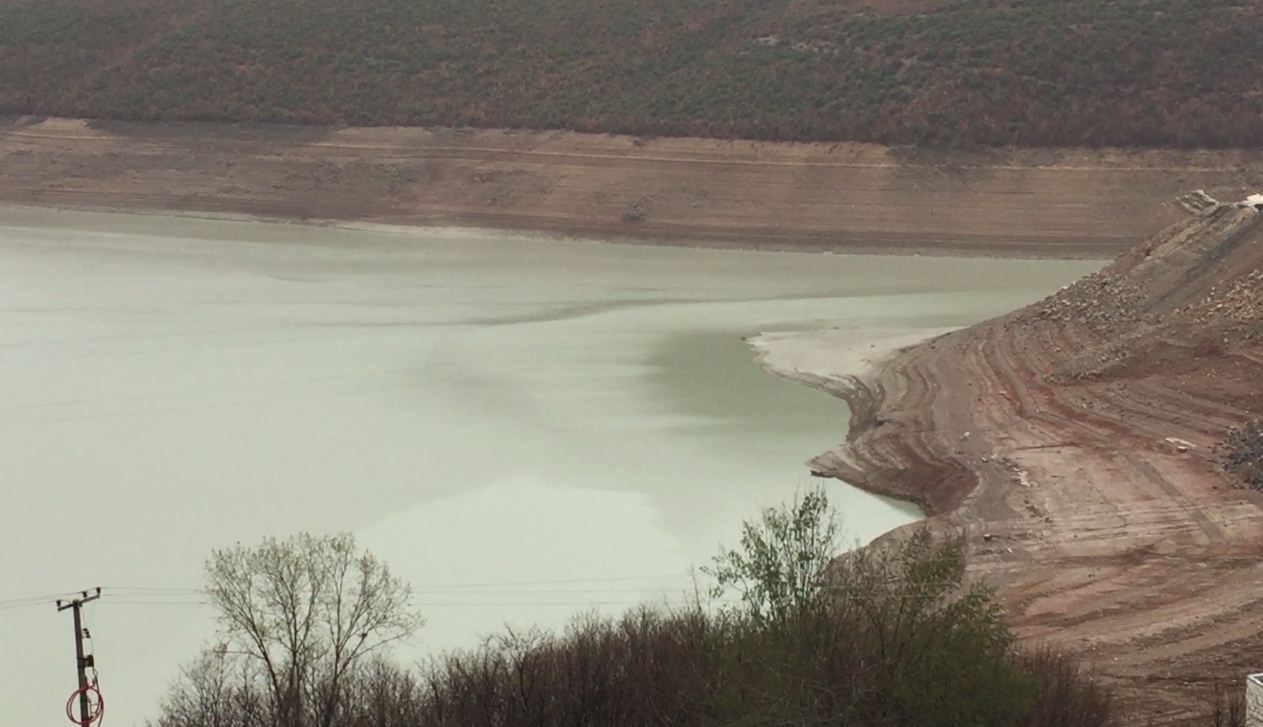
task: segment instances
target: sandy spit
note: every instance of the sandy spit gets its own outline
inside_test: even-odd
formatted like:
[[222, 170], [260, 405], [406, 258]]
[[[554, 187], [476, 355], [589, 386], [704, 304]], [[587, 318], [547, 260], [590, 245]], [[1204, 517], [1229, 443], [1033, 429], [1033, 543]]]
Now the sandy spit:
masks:
[[812, 331], [778, 332], [764, 332], [747, 338], [746, 342], [755, 350], [757, 361], [769, 372], [797, 382], [820, 388], [839, 396], [852, 389], [854, 381], [871, 379], [883, 365], [906, 348], [958, 329], [951, 328], [832, 328]]

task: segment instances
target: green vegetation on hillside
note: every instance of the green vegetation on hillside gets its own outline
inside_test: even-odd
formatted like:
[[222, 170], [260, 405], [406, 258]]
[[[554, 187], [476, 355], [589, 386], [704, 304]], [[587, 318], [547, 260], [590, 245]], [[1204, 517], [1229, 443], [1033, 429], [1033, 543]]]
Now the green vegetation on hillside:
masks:
[[1234, 473], [1247, 485], [1253, 489], [1263, 491], [1263, 418], [1233, 431], [1225, 440], [1222, 461], [1227, 470]]
[[295, 123], [555, 128], [636, 134], [940, 144], [1247, 146], [1263, 143], [1263, 5], [1249, 0], [619, 0], [508, 2], [504, 0], [223, 0], [214, 4], [189, 0], [0, 0], [0, 113], [140, 119], [261, 121]]
[[324, 538], [305, 536], [216, 552], [207, 564], [208, 594], [221, 615], [225, 640], [186, 669], [164, 703], [157, 727], [417, 727], [521, 726], [696, 727], [787, 725], [850, 725], [866, 727], [1102, 727], [1111, 723], [1111, 694], [1066, 657], [1046, 650], [1020, 653], [989, 589], [964, 585], [964, 551], [961, 545], [936, 546], [924, 530], [894, 547], [857, 551], [838, 561], [838, 522], [822, 491], [814, 491], [745, 525], [740, 548], [715, 558], [716, 595], [735, 590], [741, 600], [714, 611], [699, 601], [674, 609], [643, 606], [618, 619], [583, 616], [564, 634], [511, 631], [489, 638], [478, 648], [437, 656], [418, 671], [372, 657], [374, 649], [411, 632], [418, 622], [409, 609], [410, 590], [348, 536]]

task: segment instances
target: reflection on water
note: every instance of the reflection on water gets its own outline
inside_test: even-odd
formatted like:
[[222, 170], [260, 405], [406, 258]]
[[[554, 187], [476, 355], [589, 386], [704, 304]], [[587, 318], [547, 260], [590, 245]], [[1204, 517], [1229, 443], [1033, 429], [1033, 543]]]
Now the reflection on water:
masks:
[[[103, 584], [108, 595], [90, 609], [102, 678], [111, 695], [112, 719], [131, 724], [150, 714], [178, 664], [191, 656], [215, 626], [195, 595], [153, 597], [144, 589], [197, 587], [202, 559], [214, 547], [302, 530], [353, 530], [415, 586], [429, 622], [412, 648], [419, 652], [467, 644], [503, 623], [556, 625], [586, 606], [615, 611], [637, 600], [656, 600], [689, 589], [688, 569], [737, 537], [740, 521], [808, 482], [802, 462], [844, 435], [846, 413], [839, 401], [763, 373], [739, 338], [759, 331], [829, 326], [901, 328], [956, 326], [1020, 305], [1090, 269], [1090, 264], [795, 255], [632, 247], [434, 232], [408, 234], [106, 215], [0, 210], [0, 327], [0, 445], [6, 470], [0, 541], [8, 598]], [[51, 608], [4, 611], [0, 641], [19, 658], [0, 663], [0, 698], [6, 722], [35, 723], [73, 687], [60, 647], [69, 628]], [[914, 517], [913, 510], [835, 483], [829, 486], [854, 539], [865, 540]]]

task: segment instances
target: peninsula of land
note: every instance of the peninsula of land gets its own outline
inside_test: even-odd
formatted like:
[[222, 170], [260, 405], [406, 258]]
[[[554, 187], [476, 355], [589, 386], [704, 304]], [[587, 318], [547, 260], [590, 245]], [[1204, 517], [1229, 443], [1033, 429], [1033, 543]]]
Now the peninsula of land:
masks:
[[1078, 653], [1118, 687], [1129, 724], [1183, 724], [1206, 715], [1215, 683], [1233, 683], [1258, 668], [1263, 639], [1260, 583], [1263, 579], [1263, 427], [1263, 226], [1262, 197], [1228, 205], [1205, 197], [1206, 207], [1131, 249], [1107, 268], [1028, 308], [963, 330], [947, 332], [896, 352], [862, 354], [835, 332], [773, 336], [755, 340], [765, 363], [783, 374], [831, 391], [849, 401], [853, 419], [848, 442], [814, 459], [812, 470], [877, 492], [916, 501], [930, 513], [929, 525], [947, 537], [966, 538], [972, 576], [997, 586], [1017, 632], [1030, 643], [1052, 643]]

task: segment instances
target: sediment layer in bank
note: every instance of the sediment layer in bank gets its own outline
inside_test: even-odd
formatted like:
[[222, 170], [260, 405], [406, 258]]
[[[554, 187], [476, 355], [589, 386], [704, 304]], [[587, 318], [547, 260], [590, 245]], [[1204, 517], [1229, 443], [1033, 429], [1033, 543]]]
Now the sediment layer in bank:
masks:
[[0, 123], [0, 202], [56, 206], [255, 215], [272, 218], [477, 227], [669, 244], [777, 249], [1065, 257], [1108, 257], [1183, 215], [1176, 196], [1194, 187], [1237, 192], [1263, 183], [1263, 154], [1251, 151], [992, 150], [978, 153], [921, 151], [856, 144], [814, 144], [639, 138], [562, 132], [475, 131], [410, 128], [341, 128], [135, 123], [26, 118]]

